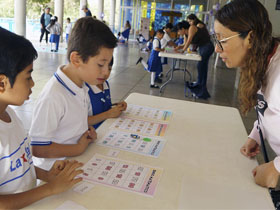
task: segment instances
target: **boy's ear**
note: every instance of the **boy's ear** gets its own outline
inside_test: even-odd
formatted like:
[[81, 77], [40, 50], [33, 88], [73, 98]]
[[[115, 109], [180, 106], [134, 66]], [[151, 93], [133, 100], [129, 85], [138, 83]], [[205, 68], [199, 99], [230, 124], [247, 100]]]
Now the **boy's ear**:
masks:
[[79, 67], [83, 62], [79, 54], [77, 53], [79, 52], [74, 51], [72, 53], [71, 51], [70, 57], [70, 61], [75, 67]]
[[7, 86], [7, 80], [8, 80], [7, 76], [6, 76], [2, 74], [0, 74], [0, 93], [3, 93], [5, 90]]

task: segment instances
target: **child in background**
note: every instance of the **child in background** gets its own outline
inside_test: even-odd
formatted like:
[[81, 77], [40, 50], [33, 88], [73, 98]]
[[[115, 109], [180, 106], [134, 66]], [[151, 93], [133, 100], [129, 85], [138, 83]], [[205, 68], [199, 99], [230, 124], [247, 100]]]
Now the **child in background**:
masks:
[[117, 44], [117, 40], [110, 28], [100, 21], [91, 17], [85, 17], [79, 19], [75, 24], [68, 42], [67, 58], [69, 62], [68, 64], [59, 66], [55, 74], [45, 86], [40, 95], [34, 108], [30, 132], [32, 149], [34, 156], [34, 164], [48, 170], [55, 160], [67, 157], [77, 156], [83, 153], [87, 148], [96, 138], [96, 134], [94, 128], [88, 125], [88, 88], [85, 84], [85, 82], [91, 85], [95, 85], [102, 84], [105, 80], [105, 78], [109, 71], [108, 65], [112, 59], [113, 51]]
[[155, 84], [155, 82], [160, 83], [162, 83], [162, 81], [159, 77], [159, 76], [162, 71], [162, 65], [161, 60], [158, 53], [165, 50], [161, 48], [161, 44], [160, 41], [163, 37], [164, 35], [164, 31], [161, 29], [156, 32], [156, 35], [153, 41], [152, 51], [150, 55], [149, 59], [147, 63], [144, 61], [142, 57], [140, 57], [136, 64], [140, 63], [141, 62], [145, 69], [146, 70], [150, 72], [151, 72], [151, 82], [150, 87], [153, 88], [159, 88], [159, 86]]
[[[173, 47], [177, 47], [177, 46], [172, 40], [170, 36], [171, 34], [171, 32], [173, 28], [173, 24], [171, 23], [167, 23], [164, 29], [164, 35], [162, 39], [161, 40], [161, 48], [165, 49], [168, 46]], [[162, 65], [164, 65], [168, 63], [168, 61], [167, 57], [164, 57], [160, 60], [162, 61]], [[162, 74], [161, 75], [162, 77]]]
[[105, 120], [109, 118], [115, 118], [120, 116], [122, 112], [126, 110], [127, 106], [126, 102], [122, 101], [122, 102], [116, 104], [112, 107], [109, 84], [107, 80], [109, 78], [110, 74], [113, 64], [113, 57], [108, 67], [109, 69], [108, 74], [105, 75], [104, 80], [102, 84], [95, 85], [91, 85], [85, 84], [87, 85], [89, 89], [88, 93], [90, 98], [90, 105], [89, 103], [90, 108], [88, 120], [90, 125], [93, 125], [96, 130], [103, 122]]
[[67, 21], [65, 29], [66, 35], [66, 41], [68, 45], [69, 34], [70, 35], [72, 29], [72, 25], [71, 20], [68, 16]]
[[[29, 138], [23, 127], [22, 123], [13, 110], [9, 105], [20, 106], [27, 100], [32, 92], [31, 88], [35, 85], [31, 76], [33, 69], [33, 62], [37, 57], [37, 52], [29, 41], [22, 37], [12, 33], [0, 27], [0, 60], [1, 64], [0, 69], [0, 157], [0, 209], [17, 209], [22, 208], [48, 196], [53, 195], [68, 190], [75, 184], [81, 181], [81, 178], [75, 179], [74, 177], [82, 172], [82, 170], [75, 170], [83, 165], [75, 161], [59, 161], [54, 164], [50, 171], [46, 171], [33, 165]], [[48, 183], [35, 188], [36, 184], [36, 177]]]
[[[59, 23], [57, 23], [57, 19], [58, 20], [56, 16], [53, 16], [51, 19], [50, 23], [46, 28], [50, 33], [51, 34], [50, 38], [51, 48], [51, 52], [58, 52], [59, 45], [59, 41], [61, 32], [61, 27]], [[53, 49], [54, 47], [53, 48], [53, 43], [55, 43], [55, 49]]]

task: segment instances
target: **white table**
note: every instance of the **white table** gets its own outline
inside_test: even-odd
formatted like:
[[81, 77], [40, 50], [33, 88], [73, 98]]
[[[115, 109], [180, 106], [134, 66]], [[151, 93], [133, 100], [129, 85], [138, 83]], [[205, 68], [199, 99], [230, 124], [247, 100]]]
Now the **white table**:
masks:
[[[170, 72], [170, 76], [169, 78], [160, 88], [160, 92], [162, 92], [164, 87], [170, 82], [172, 81], [174, 71], [175, 71], [179, 70], [184, 72], [184, 76], [183, 78], [185, 83], [186, 81], [186, 72], [189, 76], [190, 77], [190, 81], [192, 80], [192, 76], [190, 72], [188, 71], [186, 67], [187, 63], [186, 61], [188, 60], [199, 61], [201, 60], [201, 56], [199, 54], [195, 53], [187, 53], [185, 54], [172, 52], [168, 51], [170, 52], [161, 52], [160, 51], [159, 56], [162, 57], [172, 58], [172, 67], [167, 73], [166, 75], [167, 77]], [[176, 62], [177, 60], [181, 60], [185, 61], [184, 68], [185, 69], [176, 68]]]
[[[251, 171], [257, 164], [255, 160], [251, 160], [241, 155], [239, 150], [247, 138], [247, 135], [238, 110], [234, 108], [204, 104], [133, 93], [125, 100], [129, 103], [169, 110], [174, 112], [165, 136], [166, 144], [158, 158], [147, 157], [121, 150], [117, 158], [163, 168], [164, 170], [154, 197], [152, 198], [100, 185], [97, 185], [87, 193], [81, 195], [70, 190], [64, 193], [44, 199], [26, 208], [29, 209], [54, 209], [67, 200], [71, 200], [90, 209], [205, 209], [275, 209], [267, 189], [260, 187], [254, 183]], [[75, 158], [85, 163], [96, 153], [106, 155], [110, 148], [92, 144], [84, 154]], [[98, 132], [99, 139], [105, 134], [114, 120], [110, 119], [103, 123]]]

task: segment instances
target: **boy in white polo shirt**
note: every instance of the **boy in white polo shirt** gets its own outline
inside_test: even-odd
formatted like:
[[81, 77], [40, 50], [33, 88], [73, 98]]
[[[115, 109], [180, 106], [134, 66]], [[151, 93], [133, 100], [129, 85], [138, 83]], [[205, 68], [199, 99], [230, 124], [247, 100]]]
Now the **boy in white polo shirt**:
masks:
[[102, 84], [105, 80], [105, 75], [107, 75], [109, 70], [108, 66], [112, 58], [114, 48], [116, 48], [117, 40], [107, 25], [96, 19], [89, 17], [84, 17], [77, 21], [71, 33], [68, 44], [67, 56], [69, 63], [65, 65], [60, 66], [55, 74], [45, 86], [37, 101], [34, 109], [32, 122], [30, 132], [33, 155], [39, 158], [34, 158], [34, 164], [48, 170], [55, 160], [73, 156], [77, 156], [83, 153], [91, 142], [97, 137], [94, 128], [88, 125], [88, 88], [85, 83], [92, 85]]
[[[29, 139], [23, 127], [22, 123], [13, 110], [9, 105], [21, 106], [31, 93], [31, 89], [34, 85], [31, 75], [33, 64], [33, 60], [37, 58], [37, 53], [31, 43], [23, 37], [14, 34], [0, 27], [0, 110], [0, 209], [15, 209], [22, 208], [45, 197], [67, 190], [82, 179], [74, 179], [75, 176], [83, 171], [75, 169], [83, 165], [77, 162], [60, 161], [55, 164], [49, 172], [36, 167], [34, 167]], [[34, 189], [36, 182], [36, 178], [49, 182]]]

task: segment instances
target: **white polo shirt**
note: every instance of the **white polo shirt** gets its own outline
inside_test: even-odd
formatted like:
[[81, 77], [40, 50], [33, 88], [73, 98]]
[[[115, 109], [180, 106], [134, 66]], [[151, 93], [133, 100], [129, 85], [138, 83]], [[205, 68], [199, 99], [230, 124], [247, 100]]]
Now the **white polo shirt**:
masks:
[[[260, 123], [260, 127], [262, 131], [264, 139], [268, 141], [271, 147], [278, 156], [274, 159], [274, 165], [276, 169], [280, 172], [280, 131], [279, 127], [280, 123], [280, 44], [275, 53], [272, 57], [266, 71], [267, 85], [259, 90], [257, 94], [258, 104]], [[259, 133], [257, 127], [258, 123], [256, 121], [252, 130], [249, 136], [260, 144], [260, 138]]]
[[[154, 38], [153, 43], [153, 50], [156, 50], [156, 48], [159, 48], [160, 42], [161, 41], [157, 38]], [[162, 47], [161, 48], [162, 50]]]
[[36, 186], [36, 177], [34, 165], [32, 161], [32, 156], [30, 144], [27, 134], [24, 129], [22, 123], [13, 110], [8, 106], [6, 110], [9, 115], [11, 119], [11, 123], [7, 123], [1, 120], [0, 121], [0, 194], [11, 194], [26, 191], [31, 189]]
[[[39, 97], [34, 108], [30, 132], [31, 140], [31, 145], [40, 145], [42, 146], [49, 145], [53, 142], [60, 144], [76, 144], [84, 132], [88, 130], [88, 88], [84, 83], [82, 88], [79, 87], [61, 71], [62, 66], [60, 66], [54, 76], [46, 84]], [[56, 160], [65, 158], [37, 158], [33, 157], [35, 165], [48, 171]]]
[[165, 48], [168, 44], [168, 42], [172, 39], [170, 37], [165, 30], [163, 31], [165, 32], [163, 38], [161, 40], [161, 48]]

